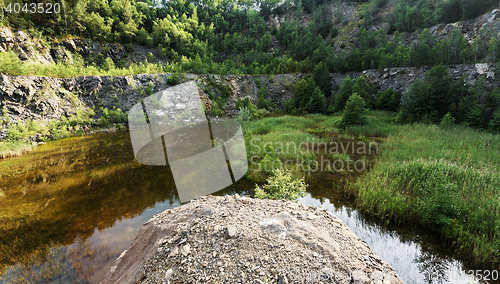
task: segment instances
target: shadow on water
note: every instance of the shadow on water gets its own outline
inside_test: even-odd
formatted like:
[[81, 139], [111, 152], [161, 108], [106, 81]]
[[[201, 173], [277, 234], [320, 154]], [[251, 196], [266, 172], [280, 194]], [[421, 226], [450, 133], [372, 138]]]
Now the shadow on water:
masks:
[[[144, 223], [157, 213], [180, 205], [173, 178], [168, 167], [146, 166], [135, 162], [128, 131], [111, 134], [77, 137], [50, 142], [21, 157], [6, 159], [0, 162], [0, 188], [3, 193], [0, 197], [0, 272], [4, 274], [0, 280], [6, 283], [28, 280], [38, 283], [99, 283], [119, 255], [128, 248]], [[336, 171], [331, 168], [313, 171], [306, 180], [309, 185], [308, 195], [300, 201], [309, 205], [322, 206], [335, 213], [380, 256], [394, 267], [407, 283], [467, 283], [463, 269], [482, 269], [465, 266], [453, 258], [449, 250], [430, 234], [417, 228], [383, 224], [362, 215], [353, 209], [354, 200], [343, 193], [344, 186], [355, 179], [362, 172]], [[244, 178], [216, 194], [252, 194], [255, 184]], [[374, 155], [358, 154], [359, 145], [349, 156], [353, 161], [364, 160], [368, 170]], [[354, 145], [355, 140], [337, 139], [336, 141]], [[323, 158], [339, 158], [326, 151]], [[319, 162], [323, 149], [317, 146]]]

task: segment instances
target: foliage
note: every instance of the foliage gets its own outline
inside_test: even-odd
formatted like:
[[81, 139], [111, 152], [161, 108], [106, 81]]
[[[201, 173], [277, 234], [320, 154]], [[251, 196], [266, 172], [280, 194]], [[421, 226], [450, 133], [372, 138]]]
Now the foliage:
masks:
[[450, 77], [449, 78], [447, 68], [441, 65], [434, 67], [428, 72], [423, 80], [416, 80], [402, 98], [402, 120], [409, 122], [415, 122], [417, 121], [439, 123], [446, 113], [450, 112], [454, 98], [461, 94], [467, 92], [463, 85], [461, 86]]
[[440, 126], [443, 128], [448, 128], [454, 125], [455, 119], [450, 113], [447, 113], [443, 118], [441, 121]]
[[21, 60], [18, 57], [13, 51], [8, 51], [4, 52], [0, 52], [0, 74], [18, 75], [22, 74]]
[[347, 102], [343, 113], [342, 118], [339, 122], [339, 127], [344, 128], [354, 125], [363, 125], [368, 123], [367, 117], [365, 115], [367, 111], [365, 107], [365, 103], [363, 99], [357, 93], [353, 93]]
[[399, 130], [387, 138], [384, 146], [391, 151], [385, 151], [376, 165], [351, 188], [358, 194], [358, 203], [363, 210], [379, 216], [384, 219], [408, 223], [420, 223], [440, 233], [454, 243], [458, 253], [476, 263], [500, 261], [500, 243], [497, 237], [500, 229], [500, 213], [498, 203], [500, 180], [499, 170], [500, 160], [499, 150], [500, 136], [460, 126], [444, 129], [432, 125], [416, 124], [399, 126]]
[[310, 113], [324, 113], [326, 109], [326, 100], [325, 96], [321, 90], [316, 84], [312, 77], [299, 80], [294, 86], [293, 89], [293, 97], [289, 101], [285, 103], [285, 111], [292, 114], [299, 114], [307, 112]]
[[267, 180], [267, 184], [263, 185], [261, 189], [257, 184], [255, 190], [255, 197], [262, 199], [287, 199], [295, 201], [299, 198], [305, 196], [306, 192], [307, 185], [302, 178], [300, 179], [292, 179], [292, 176], [290, 172], [286, 170], [277, 169], [272, 172], [272, 174]]
[[351, 78], [347, 75], [343, 80], [340, 86], [339, 92], [338, 93], [335, 98], [334, 111], [339, 111], [343, 110], [348, 100], [353, 93], [353, 83]]
[[400, 103], [400, 99], [398, 95], [392, 88], [388, 88], [387, 90], [378, 92], [376, 97], [375, 108], [381, 110], [396, 111], [399, 107]]
[[494, 132], [499, 133], [500, 133], [500, 112], [497, 112], [494, 116], [492, 120], [491, 120], [489, 125], [491, 130]]
[[323, 93], [318, 86], [313, 91], [308, 102], [307, 103], [305, 108], [308, 113], [324, 113], [326, 108], [326, 99]]
[[167, 84], [171, 85], [175, 85], [179, 83], [181, 81], [181, 77], [177, 74], [174, 74], [170, 75], [167, 79]]
[[245, 107], [240, 107], [239, 110], [237, 117], [236, 115], [236, 120], [242, 125], [248, 121], [252, 120], [250, 119], [252, 118], [249, 110], [248, 107], [244, 106]]

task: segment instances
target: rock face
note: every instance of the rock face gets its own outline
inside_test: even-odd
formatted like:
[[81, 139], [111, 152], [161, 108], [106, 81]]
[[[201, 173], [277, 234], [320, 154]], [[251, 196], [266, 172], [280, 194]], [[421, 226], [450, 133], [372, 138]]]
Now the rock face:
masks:
[[261, 200], [235, 195], [222, 197], [206, 196], [182, 206], [165, 211], [155, 216], [146, 223], [129, 249], [116, 262], [102, 283], [257, 283], [301, 283], [305, 280], [316, 280], [325, 283], [371, 283], [390, 284], [403, 283], [394, 270], [380, 258], [339, 219], [332, 213], [286, 200]]
[[[143, 74], [131, 76], [84, 76], [72, 78], [54, 78], [30, 76], [12, 76], [0, 75], [0, 110], [6, 109], [13, 122], [18, 120], [23, 121], [29, 119], [41, 121], [46, 121], [76, 114], [77, 110], [84, 110], [94, 107], [99, 114], [99, 107], [104, 107], [110, 109], [114, 107], [127, 111], [141, 99], [151, 94], [170, 87], [167, 83], [167, 78], [173, 74], [165, 73], [163, 74]], [[228, 117], [233, 117], [237, 114], [236, 103], [238, 99], [248, 98], [256, 105], [259, 98], [259, 89], [267, 89], [266, 98], [275, 102], [278, 108], [282, 108], [284, 102], [293, 96], [293, 85], [302, 78], [302, 74], [265, 75], [255, 76], [229, 75], [203, 75], [187, 74], [185, 80], [194, 80], [201, 89], [200, 92], [207, 111], [211, 111], [212, 101], [204, 91], [209, 84], [206, 77], [212, 77], [219, 83], [229, 85], [231, 93], [226, 101], [223, 111]], [[382, 91], [391, 88], [400, 93], [404, 92], [415, 80], [424, 78], [430, 67], [423, 66], [419, 68], [387, 68], [383, 70], [368, 70], [361, 72], [335, 73], [331, 74], [332, 84], [339, 85], [347, 74], [353, 78], [364, 76]], [[465, 76], [465, 83], [475, 86], [480, 79], [484, 78], [484, 86], [488, 91], [500, 86], [499, 76], [495, 74], [498, 64], [488, 63], [481, 63], [473, 65], [453, 65], [448, 67], [450, 76], [457, 80], [461, 77]], [[215, 97], [221, 94], [215, 92]], [[179, 104], [179, 109], [184, 106]]]

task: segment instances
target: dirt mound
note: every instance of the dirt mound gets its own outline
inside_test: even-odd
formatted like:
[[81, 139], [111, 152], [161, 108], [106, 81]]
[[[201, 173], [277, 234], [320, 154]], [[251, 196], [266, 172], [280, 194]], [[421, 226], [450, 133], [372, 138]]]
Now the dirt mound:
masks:
[[338, 218], [332, 213], [321, 209], [285, 200], [261, 200], [236, 195], [220, 197], [207, 196], [182, 206], [165, 211], [155, 216], [145, 224], [128, 251], [122, 254], [102, 283], [302, 283], [306, 281], [329, 283], [403, 283], [392, 267], [381, 259]]

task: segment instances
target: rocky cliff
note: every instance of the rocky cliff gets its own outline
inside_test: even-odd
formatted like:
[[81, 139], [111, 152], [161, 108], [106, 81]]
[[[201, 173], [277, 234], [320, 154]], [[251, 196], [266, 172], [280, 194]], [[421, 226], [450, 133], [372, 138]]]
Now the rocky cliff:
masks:
[[[93, 107], [98, 113], [100, 107], [111, 109], [115, 107], [127, 111], [141, 99], [153, 93], [169, 87], [167, 78], [173, 74], [143, 74], [131, 76], [85, 76], [73, 78], [55, 78], [28, 76], [0, 76], [0, 109], [5, 109], [13, 122], [30, 120], [46, 121], [76, 114], [80, 110], [87, 110]], [[212, 101], [221, 95], [216, 86], [229, 85], [231, 93], [226, 101], [224, 111], [225, 115], [232, 116], [237, 115], [236, 102], [238, 98], [242, 99], [249, 97], [255, 104], [259, 98], [259, 89], [267, 86], [267, 93], [266, 98], [274, 101], [279, 108], [283, 107], [283, 102], [292, 97], [293, 93], [292, 89], [294, 84], [305, 75], [297, 74], [252, 76], [234, 75], [205, 75], [187, 74], [183, 80], [195, 80], [200, 87], [205, 100], [207, 111], [210, 112]], [[430, 68], [425, 66], [418, 68], [389, 68], [382, 70], [368, 70], [361, 72], [337, 73], [331, 74], [332, 83], [337, 85], [341, 83], [344, 77], [348, 75], [352, 77], [365, 76], [382, 91], [390, 87], [399, 93], [404, 92], [416, 79], [423, 78]], [[496, 87], [500, 87], [499, 75], [496, 75], [497, 64], [482, 63], [473, 65], [456, 65], [448, 67], [450, 75], [457, 79], [465, 75], [465, 83], [475, 86], [480, 78], [484, 77], [484, 87], [490, 90]], [[212, 99], [203, 90], [212, 93]]]

